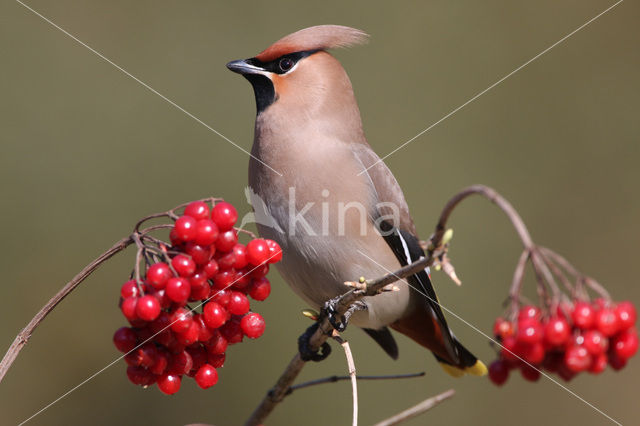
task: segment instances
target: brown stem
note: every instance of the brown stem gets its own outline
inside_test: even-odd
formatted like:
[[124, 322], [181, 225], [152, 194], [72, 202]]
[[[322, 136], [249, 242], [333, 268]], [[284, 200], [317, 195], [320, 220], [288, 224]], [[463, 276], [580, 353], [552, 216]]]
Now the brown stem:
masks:
[[375, 426], [390, 426], [395, 425], [412, 418], [424, 413], [447, 399], [451, 398], [455, 395], [455, 391], [451, 389], [436, 396], [429, 398], [418, 404], [391, 417], [376, 424]]
[[518, 261], [514, 274], [509, 294], [511, 305], [509, 316], [509, 321], [513, 322], [519, 309], [520, 297], [526, 264], [530, 256], [530, 249], [525, 249], [522, 253]]
[[[289, 395], [295, 391], [301, 389], [317, 385], [328, 383], [333, 383], [341, 381], [351, 380], [351, 376], [331, 376], [309, 381], [292, 386], [287, 390], [286, 395]], [[403, 379], [423, 377], [427, 374], [423, 371], [418, 373], [414, 373], [394, 375], [384, 375], [362, 376], [356, 375], [356, 379], [359, 381], [371, 381], [382, 380]]]
[[37, 313], [27, 325], [16, 337], [0, 363], [0, 383], [15, 360], [19, 353], [26, 344], [37, 327], [56, 306], [83, 281], [102, 264], [116, 254], [123, 250], [128, 246], [133, 243], [133, 239], [129, 236], [119, 241], [89, 264], [69, 282], [45, 304], [41, 310]]

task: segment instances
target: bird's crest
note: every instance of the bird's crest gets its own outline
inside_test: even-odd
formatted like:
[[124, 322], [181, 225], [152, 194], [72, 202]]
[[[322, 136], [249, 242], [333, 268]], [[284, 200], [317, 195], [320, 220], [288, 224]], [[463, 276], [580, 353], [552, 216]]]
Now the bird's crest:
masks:
[[256, 56], [257, 59], [263, 62], [269, 62], [283, 55], [296, 52], [315, 50], [321, 50], [344, 47], [365, 43], [369, 36], [364, 32], [360, 30], [344, 26], [336, 25], [320, 25], [303, 29], [282, 38], [273, 44]]

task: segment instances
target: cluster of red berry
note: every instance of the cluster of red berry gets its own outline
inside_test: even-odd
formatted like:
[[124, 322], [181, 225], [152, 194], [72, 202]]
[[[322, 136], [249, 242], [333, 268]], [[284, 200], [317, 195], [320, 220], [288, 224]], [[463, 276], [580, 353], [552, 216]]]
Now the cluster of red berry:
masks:
[[[170, 234], [171, 246], [163, 251], [167, 261], [148, 264], [143, 280], [128, 280], [121, 288], [120, 308], [131, 326], [118, 329], [113, 338], [116, 348], [126, 354], [124, 358], [128, 365], [127, 376], [132, 383], [146, 387], [155, 383], [164, 394], [173, 394], [179, 390], [183, 374], [194, 378], [197, 384], [205, 390], [218, 382], [217, 369], [223, 366], [228, 345], [241, 342], [244, 336], [253, 339], [260, 337], [266, 328], [262, 315], [250, 311], [249, 297], [261, 302], [269, 296], [271, 289], [267, 276], [270, 264], [280, 261], [282, 257], [281, 248], [272, 240], [252, 239], [246, 246], [238, 242], [238, 235], [233, 227], [237, 219], [237, 212], [231, 204], [219, 201], [211, 210], [206, 202], [194, 201], [186, 206], [183, 216], [177, 218]], [[195, 302], [201, 311], [188, 307], [187, 302]]]
[[504, 384], [509, 376], [510, 370], [519, 368], [523, 377], [530, 381], [539, 380], [541, 369], [557, 374], [567, 382], [579, 373], [585, 371], [595, 374], [603, 372], [609, 364], [615, 370], [621, 370], [638, 349], [638, 333], [634, 326], [637, 316], [636, 310], [633, 304], [627, 301], [616, 304], [599, 299], [592, 303], [581, 301], [559, 306], [556, 315], [543, 317], [539, 308], [531, 305], [522, 307], [517, 314], [517, 320], [512, 322], [500, 317], [495, 322], [493, 331], [497, 341], [502, 345], [498, 359], [491, 364], [489, 370], [489, 379], [498, 386]]

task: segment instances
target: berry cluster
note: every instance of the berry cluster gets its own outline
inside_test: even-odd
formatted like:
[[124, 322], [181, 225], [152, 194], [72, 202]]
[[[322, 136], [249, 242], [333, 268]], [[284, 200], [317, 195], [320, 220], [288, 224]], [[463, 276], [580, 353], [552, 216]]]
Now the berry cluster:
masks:
[[[171, 246], [167, 247], [154, 238], [155, 247], [147, 246], [143, 240], [139, 245], [139, 253], [146, 261], [145, 273], [124, 283], [121, 288], [120, 308], [130, 325], [117, 330], [113, 338], [116, 348], [126, 354], [127, 376], [132, 383], [146, 387], [155, 383], [164, 394], [173, 394], [179, 390], [183, 374], [193, 378], [205, 390], [218, 382], [217, 368], [223, 367], [228, 346], [242, 341], [244, 336], [253, 339], [260, 337], [266, 328], [262, 315], [251, 311], [249, 297], [258, 301], [264, 301], [271, 292], [270, 282], [266, 277], [270, 264], [280, 261], [282, 257], [281, 249], [275, 241], [253, 238], [246, 246], [238, 242], [238, 233], [233, 227], [237, 219], [236, 209], [230, 203], [218, 202], [210, 209], [208, 204], [202, 201], [193, 201], [185, 207], [184, 214], [176, 219], [170, 233]], [[195, 308], [189, 307], [188, 302], [194, 302]]]
[[495, 321], [493, 333], [502, 346], [498, 359], [491, 364], [489, 370], [489, 378], [495, 385], [501, 385], [506, 382], [512, 369], [520, 369], [522, 375], [526, 380], [535, 381], [539, 379], [541, 369], [557, 374], [567, 382], [580, 372], [587, 371], [593, 374], [600, 374], [609, 365], [615, 370], [621, 370], [638, 349], [638, 333], [634, 326], [637, 316], [636, 310], [633, 304], [627, 301], [616, 304], [601, 298], [592, 303], [577, 299], [573, 304], [562, 303], [557, 307], [555, 315], [543, 315], [538, 307], [530, 305], [520, 308], [514, 316], [514, 322], [500, 317]]

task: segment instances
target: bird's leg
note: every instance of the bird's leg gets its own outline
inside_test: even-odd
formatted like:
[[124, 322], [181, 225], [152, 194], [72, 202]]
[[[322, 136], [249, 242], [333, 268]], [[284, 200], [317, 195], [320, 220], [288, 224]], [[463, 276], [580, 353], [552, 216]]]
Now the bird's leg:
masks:
[[339, 296], [329, 300], [323, 305], [323, 310], [332, 326], [339, 332], [343, 332], [346, 328], [348, 322], [353, 313], [367, 309], [367, 304], [359, 300], [353, 303], [339, 320], [337, 318], [337, 311], [336, 306], [341, 298], [343, 296]]
[[327, 358], [331, 352], [331, 346], [326, 342], [323, 343], [320, 349], [316, 352], [311, 350], [310, 340], [317, 330], [319, 326], [319, 322], [316, 322], [306, 330], [298, 339], [298, 348], [302, 361], [313, 361], [318, 362]]

